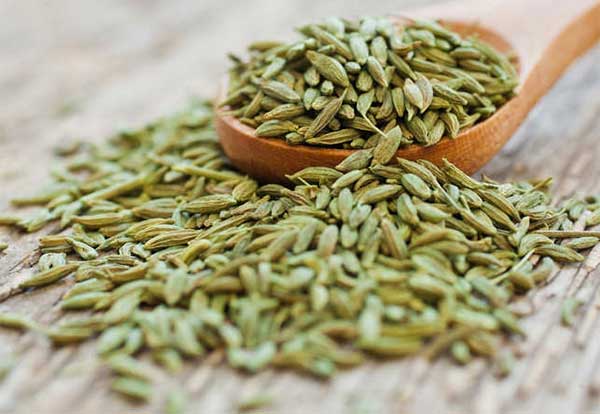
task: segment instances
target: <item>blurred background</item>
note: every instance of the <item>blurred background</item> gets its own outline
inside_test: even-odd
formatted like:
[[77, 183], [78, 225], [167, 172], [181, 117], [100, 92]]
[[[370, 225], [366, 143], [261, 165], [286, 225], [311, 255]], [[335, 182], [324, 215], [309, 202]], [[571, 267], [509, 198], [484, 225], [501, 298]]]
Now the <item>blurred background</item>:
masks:
[[422, 0], [335, 1], [297, 0], [274, 1], [270, 0], [185, 1], [137, 0], [3, 0], [0, 4], [0, 13], [3, 17], [0, 27], [0, 86], [3, 100], [0, 119], [3, 123], [22, 122], [34, 118], [70, 115], [92, 107], [100, 110], [96, 116], [109, 116], [107, 104], [119, 115], [122, 111], [137, 113], [141, 107], [157, 111], [170, 109], [184, 98], [194, 94], [211, 95], [216, 90], [217, 82], [227, 67], [226, 52], [242, 52], [246, 44], [256, 39], [293, 38], [292, 27], [330, 15], [351, 16], [391, 14], [405, 6], [430, 3]]

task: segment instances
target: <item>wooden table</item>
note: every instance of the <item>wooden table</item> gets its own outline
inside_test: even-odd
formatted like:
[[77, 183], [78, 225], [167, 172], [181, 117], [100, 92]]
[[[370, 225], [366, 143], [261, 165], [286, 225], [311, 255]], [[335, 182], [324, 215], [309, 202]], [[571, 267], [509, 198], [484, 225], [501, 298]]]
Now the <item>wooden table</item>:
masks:
[[[365, 2], [336, 0], [243, 1], [75, 0], [2, 0], [0, 8], [0, 211], [8, 208], [10, 196], [30, 193], [48, 180], [49, 166], [56, 165], [51, 149], [64, 139], [77, 138], [98, 142], [118, 127], [136, 125], [179, 108], [189, 96], [211, 95], [226, 64], [224, 51], [239, 51], [253, 38], [291, 37], [290, 27], [327, 15], [353, 16], [390, 13], [421, 0]], [[215, 361], [189, 363], [184, 372], [175, 379], [164, 375], [162, 391], [177, 381], [190, 391], [190, 413], [216, 414], [234, 412], [238, 399], [261, 392], [274, 396], [274, 403], [266, 412], [289, 413], [600, 413], [600, 321], [600, 272], [594, 270], [600, 259], [598, 247], [582, 265], [565, 267], [550, 284], [523, 299], [522, 305], [533, 313], [523, 321], [529, 336], [515, 345], [523, 354], [510, 378], [498, 381], [486, 361], [475, 361], [464, 369], [442, 360], [429, 367], [414, 359], [377, 362], [341, 374], [328, 383], [291, 373], [268, 371], [252, 377], [241, 375]], [[595, 48], [575, 65], [539, 105], [507, 147], [483, 171], [496, 179], [554, 176], [556, 194], [564, 197], [574, 192], [600, 192], [600, 47]], [[53, 349], [42, 337], [0, 330], [0, 359], [14, 353], [17, 364], [0, 384], [0, 413], [138, 413], [161, 412], [162, 393], [158, 393], [151, 406], [135, 406], [108, 392], [109, 373], [95, 361], [93, 345]], [[0, 241], [9, 241], [10, 247], [0, 258], [0, 296], [31, 273], [38, 234], [26, 235], [0, 228]], [[45, 324], [62, 317], [55, 304], [70, 282], [1, 301], [0, 310], [23, 312]], [[586, 302], [573, 330], [559, 325], [559, 307], [565, 295], [575, 295]]]

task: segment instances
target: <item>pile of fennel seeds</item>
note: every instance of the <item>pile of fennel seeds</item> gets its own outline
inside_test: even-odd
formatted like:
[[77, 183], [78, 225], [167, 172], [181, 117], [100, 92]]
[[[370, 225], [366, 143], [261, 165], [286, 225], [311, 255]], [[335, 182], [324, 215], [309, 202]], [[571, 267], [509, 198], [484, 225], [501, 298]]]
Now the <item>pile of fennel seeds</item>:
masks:
[[[15, 200], [18, 205], [40, 204], [41, 210], [31, 217], [1, 216], [0, 221], [32, 232], [56, 220], [66, 232], [41, 237], [37, 274], [21, 283], [22, 295], [68, 277], [75, 282], [59, 302], [64, 312], [79, 316], [50, 326], [40, 326], [24, 316], [0, 312], [0, 327], [38, 330], [59, 345], [95, 340], [98, 354], [114, 372], [113, 390], [142, 401], [151, 398], [153, 376], [140, 357], [146, 355], [170, 372], [178, 372], [186, 360], [200, 361], [213, 350], [224, 351], [231, 366], [253, 373], [270, 366], [295, 368], [325, 378], [342, 369], [360, 364], [368, 356], [395, 357], [415, 355], [432, 358], [445, 354], [464, 364], [474, 356], [494, 358], [502, 340], [525, 334], [509, 306], [514, 298], [545, 282], [553, 271], [554, 263], [583, 261], [580, 251], [597, 244], [599, 232], [573, 230], [574, 220], [591, 227], [600, 223], [600, 197], [567, 200], [561, 207], [550, 206], [549, 180], [513, 183], [474, 180], [449, 163], [437, 167], [425, 161], [393, 160], [394, 146], [385, 138], [373, 149], [359, 150], [335, 168], [312, 167], [292, 175], [290, 187], [273, 184], [260, 185], [230, 167], [217, 142], [210, 103], [198, 102], [182, 113], [137, 130], [121, 133], [103, 146], [72, 157], [54, 185], [34, 197]], [[556, 241], [571, 238], [563, 245]]]
[[398, 147], [413, 144], [426, 146], [435, 145], [443, 137], [455, 138], [460, 131], [490, 116], [512, 96], [519, 80], [516, 71], [508, 58], [475, 37], [466, 39], [435, 22], [417, 21], [401, 26], [384, 17], [374, 18], [368, 17], [358, 21], [330, 18], [319, 24], [310, 24], [297, 29], [303, 38], [292, 43], [268, 41], [258, 42], [249, 46], [250, 57], [248, 62], [232, 55], [233, 66], [230, 72], [227, 96], [221, 104], [243, 123], [255, 128], [257, 137], [284, 138], [288, 143], [349, 148], [374, 148], [383, 133], [399, 125], [403, 134], [396, 139]]

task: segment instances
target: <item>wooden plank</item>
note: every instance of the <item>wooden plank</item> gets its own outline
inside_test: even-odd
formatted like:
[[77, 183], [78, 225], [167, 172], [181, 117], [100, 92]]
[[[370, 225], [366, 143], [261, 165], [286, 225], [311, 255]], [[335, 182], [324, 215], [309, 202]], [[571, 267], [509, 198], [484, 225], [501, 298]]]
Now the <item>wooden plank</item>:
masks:
[[[375, 3], [311, 0], [278, 2], [266, 1], [191, 2], [58, 0], [43, 3], [33, 0], [7, 0], [1, 3], [0, 54], [0, 210], [5, 210], [12, 195], [28, 193], [47, 180], [49, 166], [56, 163], [50, 151], [60, 141], [76, 136], [96, 143], [120, 126], [136, 125], [180, 106], [191, 95], [212, 95], [225, 66], [224, 51], [241, 51], [245, 43], [258, 38], [290, 37], [289, 27], [330, 14], [352, 16], [393, 12], [418, 1], [379, 1]], [[594, 312], [599, 305], [600, 272], [594, 270], [600, 256], [598, 247], [584, 265], [566, 267], [548, 286], [531, 294], [522, 304], [534, 310], [524, 321], [530, 337], [513, 345], [525, 353], [511, 376], [499, 382], [483, 360], [462, 369], [442, 360], [427, 368], [415, 360], [378, 361], [344, 373], [325, 383], [290, 372], [268, 371], [253, 377], [241, 375], [219, 363], [218, 354], [212, 362], [190, 363], [179, 377], [160, 376], [161, 390], [182, 382], [191, 392], [191, 412], [216, 413], [233, 412], [237, 400], [259, 391], [276, 396], [271, 412], [299, 413], [314, 412], [486, 412], [490, 413], [557, 412], [598, 413], [599, 399], [590, 393], [590, 384], [600, 387], [600, 327]], [[483, 171], [497, 179], [554, 176], [557, 196], [567, 196], [573, 192], [596, 193], [600, 192], [600, 147], [597, 142], [600, 123], [600, 46], [580, 60], [541, 103], [507, 146]], [[79, 413], [125, 412], [130, 413], [160, 412], [163, 397], [159, 394], [149, 407], [132, 405], [108, 392], [109, 374], [96, 362], [92, 343], [78, 348], [53, 349], [44, 339], [29, 333], [21, 336], [4, 330], [0, 331], [0, 358], [8, 352], [18, 353], [18, 364], [0, 385], [0, 412]], [[32, 251], [40, 234], [24, 235], [0, 229], [0, 239], [12, 244], [6, 254], [0, 254], [0, 292], [31, 274]], [[55, 305], [69, 281], [0, 302], [0, 309], [27, 313], [45, 324], [62, 317]], [[575, 331], [558, 326], [558, 316], [562, 297], [569, 292], [587, 301]], [[413, 388], [412, 398], [402, 399]], [[578, 335], [584, 346], [577, 345]]]

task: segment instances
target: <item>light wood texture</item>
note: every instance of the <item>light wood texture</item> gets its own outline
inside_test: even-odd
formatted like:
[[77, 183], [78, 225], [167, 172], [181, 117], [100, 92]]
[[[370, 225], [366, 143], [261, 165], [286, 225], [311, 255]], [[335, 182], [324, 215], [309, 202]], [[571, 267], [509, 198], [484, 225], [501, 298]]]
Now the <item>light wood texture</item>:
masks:
[[[61, 141], [74, 137], [99, 143], [117, 127], [135, 126], [180, 107], [190, 95], [213, 95], [226, 63], [223, 51], [241, 52], [247, 41], [290, 36], [290, 28], [326, 15], [379, 15], [422, 4], [422, 0], [381, 0], [374, 2], [299, 0], [276, 2], [269, 0], [213, 2], [203, 1], [105, 0], [101, 2], [89, 0], [3, 0], [0, 9], [0, 211], [8, 210], [10, 196], [29, 194], [48, 180], [48, 169], [57, 162], [50, 151]], [[42, 338], [0, 329], [0, 359], [13, 352], [18, 362], [0, 385], [0, 414], [135, 414], [161, 413], [164, 391], [176, 380], [190, 391], [190, 413], [215, 414], [234, 413], [236, 401], [259, 391], [274, 396], [274, 405], [263, 412], [293, 414], [418, 413], [599, 414], [600, 399], [592, 391], [600, 389], [600, 321], [598, 317], [600, 273], [596, 268], [600, 259], [598, 248], [582, 265], [565, 267], [549, 285], [524, 298], [520, 304], [533, 312], [524, 321], [529, 337], [513, 344], [524, 353], [511, 377], [498, 381], [485, 361], [476, 361], [466, 368], [456, 367], [443, 358], [418, 377], [418, 364], [414, 359], [374, 362], [341, 374], [328, 383], [288, 372], [269, 371], [253, 377], [240, 374], [213, 360], [189, 361], [183, 373], [172, 378], [164, 374], [151, 406], [135, 406], [108, 392], [109, 374], [95, 361], [93, 343], [53, 350]], [[600, 144], [600, 47], [596, 47], [572, 67], [529, 116], [515, 136], [482, 171], [496, 179], [554, 176], [556, 197], [565, 197], [575, 192], [600, 193]], [[55, 228], [27, 236], [0, 227], [0, 240], [11, 243], [6, 253], [0, 253], [0, 297], [31, 274], [37, 238]], [[45, 324], [65, 317], [55, 305], [72, 280], [0, 302], [0, 310], [22, 312]], [[561, 326], [558, 314], [563, 297], [575, 295], [585, 302], [573, 330]], [[415, 390], [411, 399], [399, 398], [413, 386]]]
[[[600, 0], [579, 0], [573, 3], [544, 0], [521, 1], [517, 0], [498, 0], [490, 2], [468, 1], [446, 3], [422, 10], [401, 12], [399, 22], [412, 17], [423, 17], [441, 19], [455, 30], [464, 35], [475, 34], [501, 51], [514, 53], [518, 60], [521, 82], [517, 95], [490, 118], [464, 131], [454, 139], [444, 139], [434, 146], [426, 147], [414, 145], [398, 150], [397, 156], [409, 159], [427, 159], [438, 164], [446, 158], [468, 173], [475, 173], [492, 158], [512, 136], [532, 108], [576, 57], [594, 45], [600, 37]], [[254, 134], [254, 129], [244, 125], [231, 116], [226, 116], [217, 116], [216, 125], [224, 150], [235, 166], [241, 170], [266, 182], [285, 182], [285, 176], [307, 167], [316, 165], [333, 167], [354, 151], [304, 145], [288, 145], [284, 140], [257, 138]]]

